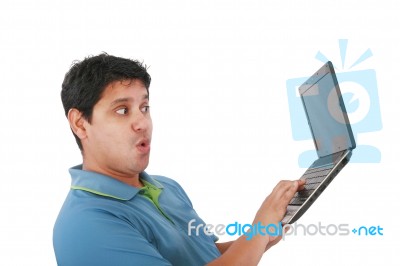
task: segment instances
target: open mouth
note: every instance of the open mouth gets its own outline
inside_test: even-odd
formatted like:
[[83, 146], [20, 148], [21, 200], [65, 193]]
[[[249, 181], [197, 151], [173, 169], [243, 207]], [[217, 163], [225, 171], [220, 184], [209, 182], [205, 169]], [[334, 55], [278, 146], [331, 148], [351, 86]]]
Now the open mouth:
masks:
[[150, 150], [150, 144], [149, 140], [145, 139], [144, 139], [140, 141], [139, 142], [136, 146], [138, 150], [142, 153], [148, 153]]

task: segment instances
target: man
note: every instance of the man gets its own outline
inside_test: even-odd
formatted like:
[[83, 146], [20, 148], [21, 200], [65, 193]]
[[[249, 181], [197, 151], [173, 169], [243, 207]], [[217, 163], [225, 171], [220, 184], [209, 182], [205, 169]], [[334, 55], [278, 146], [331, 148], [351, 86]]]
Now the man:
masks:
[[[239, 264], [256, 265], [265, 251], [281, 239], [265, 234], [257, 234], [248, 241], [244, 235], [231, 243], [216, 243], [217, 238], [200, 230], [198, 235], [189, 235], [187, 230], [189, 222], [194, 219], [196, 224], [191, 225], [205, 224], [201, 218], [196, 214], [188, 197], [178, 183], [166, 177], [149, 175], [144, 171], [148, 165], [152, 133], [152, 123], [149, 110], [149, 88], [151, 79], [145, 67], [139, 62], [105, 54], [101, 54], [74, 64], [66, 75], [62, 87], [61, 97], [67, 118], [83, 157], [83, 164], [70, 169], [72, 180], [71, 189], [60, 212], [54, 228], [53, 243], [58, 265], [118, 265], [234, 265]], [[281, 181], [263, 203], [256, 215], [253, 224], [279, 224], [285, 213], [287, 204], [296, 192], [304, 186], [303, 181]]]

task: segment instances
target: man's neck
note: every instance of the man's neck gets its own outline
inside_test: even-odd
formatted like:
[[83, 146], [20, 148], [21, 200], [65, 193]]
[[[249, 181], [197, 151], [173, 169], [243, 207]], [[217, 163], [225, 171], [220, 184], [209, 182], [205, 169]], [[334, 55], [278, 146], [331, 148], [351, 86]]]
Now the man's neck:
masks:
[[141, 188], [144, 186], [142, 182], [139, 177], [139, 173], [129, 173], [129, 174], [119, 171], [113, 169], [105, 168], [97, 166], [94, 166], [84, 160], [83, 162], [82, 169], [86, 171], [96, 172], [97, 173], [111, 177], [119, 181], [129, 185], [137, 188]]

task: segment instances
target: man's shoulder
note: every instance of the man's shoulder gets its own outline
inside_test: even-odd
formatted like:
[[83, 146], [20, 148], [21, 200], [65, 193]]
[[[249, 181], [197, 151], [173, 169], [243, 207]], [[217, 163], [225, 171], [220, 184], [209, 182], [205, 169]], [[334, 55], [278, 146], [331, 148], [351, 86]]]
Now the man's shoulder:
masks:
[[178, 182], [171, 178], [161, 175], [149, 175], [152, 179], [164, 186], [170, 186], [175, 187], [181, 189], [183, 189], [182, 188]]
[[181, 199], [182, 198], [190, 204], [191, 207], [192, 205], [191, 201], [190, 199], [183, 188], [182, 187], [178, 182], [173, 179], [169, 178], [165, 176], [159, 175], [150, 175], [152, 179], [159, 183], [165, 188], [166, 188], [171, 191], [172, 191], [176, 192], [173, 194], [176, 196], [180, 195]]

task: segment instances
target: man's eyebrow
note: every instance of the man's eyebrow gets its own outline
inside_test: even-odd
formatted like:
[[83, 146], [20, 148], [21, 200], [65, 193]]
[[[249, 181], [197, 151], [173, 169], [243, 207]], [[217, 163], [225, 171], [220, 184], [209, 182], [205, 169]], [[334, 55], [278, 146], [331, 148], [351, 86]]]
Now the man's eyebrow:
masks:
[[[113, 106], [118, 104], [123, 103], [129, 102], [134, 100], [134, 98], [132, 97], [125, 97], [123, 98], [119, 98], [111, 102], [110, 106]], [[147, 100], [149, 99], [149, 95], [148, 94], [144, 94], [146, 95], [143, 95], [142, 100]]]
[[111, 102], [110, 106], [113, 106], [121, 103], [125, 103], [133, 100], [133, 98], [131, 97], [127, 97], [123, 98], [119, 98]]

